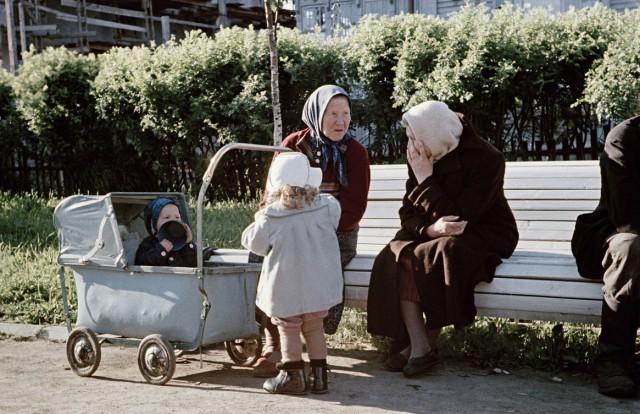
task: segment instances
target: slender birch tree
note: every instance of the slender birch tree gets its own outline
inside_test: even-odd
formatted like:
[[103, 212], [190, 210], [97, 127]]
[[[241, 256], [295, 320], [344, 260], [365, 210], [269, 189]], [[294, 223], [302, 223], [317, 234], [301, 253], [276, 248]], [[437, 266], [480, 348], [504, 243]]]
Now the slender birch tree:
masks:
[[279, 0], [264, 0], [265, 13], [267, 24], [267, 32], [270, 55], [271, 85], [272, 96], [273, 116], [274, 129], [273, 134], [273, 142], [276, 147], [282, 144], [282, 119], [279, 92], [279, 84], [278, 79], [279, 75], [278, 64], [277, 46], [276, 42], [275, 23], [277, 16], [278, 4]]

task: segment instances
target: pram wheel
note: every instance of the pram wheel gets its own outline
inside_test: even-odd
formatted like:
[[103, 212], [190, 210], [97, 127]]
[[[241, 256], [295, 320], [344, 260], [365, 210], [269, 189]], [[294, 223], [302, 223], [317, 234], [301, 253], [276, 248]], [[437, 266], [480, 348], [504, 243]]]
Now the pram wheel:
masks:
[[138, 363], [139, 369], [146, 381], [155, 385], [163, 385], [171, 379], [175, 371], [176, 363], [176, 359], [172, 345], [159, 334], [152, 334], [143, 339], [138, 348]]
[[241, 366], [250, 366], [254, 364], [261, 354], [263, 345], [262, 338], [260, 337], [250, 339], [238, 339], [224, 342], [228, 354], [235, 363]]
[[67, 340], [66, 347], [67, 360], [72, 370], [78, 375], [82, 377], [87, 377], [92, 375], [99, 366], [101, 358], [101, 349], [96, 335], [90, 329], [83, 327], [78, 327], [71, 331]]

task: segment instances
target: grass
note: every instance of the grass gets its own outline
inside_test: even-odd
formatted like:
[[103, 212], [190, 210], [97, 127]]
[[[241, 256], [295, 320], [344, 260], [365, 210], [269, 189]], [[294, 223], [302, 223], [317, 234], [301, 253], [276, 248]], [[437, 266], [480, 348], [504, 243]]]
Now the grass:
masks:
[[[54, 208], [61, 200], [54, 197], [42, 198], [32, 194], [13, 195], [0, 192], [0, 321], [50, 325], [63, 325], [65, 321], [57, 266], [58, 242], [52, 218]], [[578, 324], [550, 324], [542, 322], [523, 322], [506, 319], [478, 317], [473, 325], [458, 331], [450, 327], [443, 330], [439, 348], [443, 359], [453, 361], [466, 361], [480, 367], [511, 369], [525, 366], [553, 371], [568, 370], [585, 370], [593, 359], [597, 348], [598, 327]], [[257, 203], [244, 204], [229, 201], [203, 205], [203, 245], [224, 248], [239, 248], [241, 231], [252, 221]], [[366, 332], [366, 311], [357, 309], [346, 309], [337, 333], [328, 337], [329, 347], [337, 349], [379, 350], [381, 358], [391, 349], [387, 338], [373, 337]], [[70, 309], [74, 321], [77, 300], [71, 272], [66, 272]], [[190, 201], [191, 224], [195, 224], [195, 204]]]
[[[465, 361], [482, 368], [492, 368], [513, 369], [528, 367], [556, 372], [566, 370], [587, 371], [596, 354], [599, 327], [593, 325], [573, 324], [554, 324], [538, 321], [525, 322], [502, 318], [477, 317], [473, 324], [459, 331], [451, 327], [443, 328], [439, 344], [439, 354], [444, 360], [455, 361]], [[389, 355], [391, 344], [388, 339], [369, 335], [366, 330], [366, 311], [359, 309], [346, 309], [337, 334], [327, 337], [330, 348], [366, 350], [379, 350], [382, 358]]]
[[[258, 208], [258, 203], [245, 204], [231, 201], [221, 201], [213, 204], [209, 203], [203, 206], [203, 246], [215, 246], [219, 248], [241, 248], [240, 237], [245, 227], [249, 225], [253, 220], [254, 215]], [[195, 225], [196, 215], [195, 206], [192, 202], [190, 208], [191, 222]]]

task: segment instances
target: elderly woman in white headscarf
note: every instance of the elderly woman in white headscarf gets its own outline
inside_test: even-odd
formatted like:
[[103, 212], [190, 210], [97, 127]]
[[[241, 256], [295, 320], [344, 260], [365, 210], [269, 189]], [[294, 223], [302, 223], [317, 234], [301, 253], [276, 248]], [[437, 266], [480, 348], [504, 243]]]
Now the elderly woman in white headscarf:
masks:
[[[344, 88], [334, 85], [323, 85], [312, 92], [305, 103], [302, 114], [302, 120], [307, 127], [286, 137], [282, 145], [307, 156], [312, 167], [319, 167], [322, 171], [322, 181], [319, 189], [320, 193], [334, 196], [340, 202], [341, 212], [337, 233], [340, 250], [340, 258], [343, 268], [355, 255], [360, 221], [366, 209], [370, 178], [370, 170], [367, 150], [350, 132], [351, 110], [351, 100]], [[277, 330], [267, 321], [265, 334], [266, 340], [263, 357], [259, 359], [254, 369], [254, 376], [265, 377], [277, 374], [274, 363], [268, 358], [271, 353], [278, 350], [279, 344]], [[324, 322], [325, 333], [332, 334], [336, 332], [342, 313], [343, 303], [331, 308]], [[320, 262], [324, 252], [316, 252]], [[263, 208], [268, 193], [259, 207]], [[250, 261], [258, 261], [252, 255]]]
[[409, 174], [400, 214], [401, 228], [393, 239], [378, 255], [373, 266], [368, 297], [368, 331], [372, 334], [386, 336], [396, 340], [396, 352], [386, 362], [387, 370], [401, 372], [408, 377], [423, 374], [438, 363], [437, 342], [441, 328], [450, 325], [461, 327], [472, 323], [475, 317], [474, 288], [479, 282], [490, 282], [501, 259], [510, 257], [519, 239], [516, 223], [503, 191], [505, 160], [503, 154], [477, 134], [462, 114], [452, 112], [444, 102], [428, 101], [411, 108], [403, 115], [402, 122], [408, 138], [407, 155]]

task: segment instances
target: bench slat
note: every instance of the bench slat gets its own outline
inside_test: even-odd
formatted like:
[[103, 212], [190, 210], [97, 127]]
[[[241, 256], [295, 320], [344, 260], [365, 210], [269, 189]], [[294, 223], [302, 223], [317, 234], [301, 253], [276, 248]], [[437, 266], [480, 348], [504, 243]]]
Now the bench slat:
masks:
[[523, 210], [546, 211], [560, 212], [561, 211], [570, 211], [572, 212], [578, 210], [583, 211], [588, 210], [592, 210], [597, 206], [598, 202], [597, 200], [572, 200], [568, 199], [566, 200], [509, 200], [509, 204], [512, 210], [516, 211]]
[[[599, 178], [598, 161], [572, 161], [566, 162], [555, 161], [551, 162], [508, 162], [504, 177], [511, 178], [546, 178], [550, 177], [559, 178], [586, 177]], [[383, 179], [402, 180], [406, 180], [408, 173], [408, 167], [404, 164], [398, 164], [396, 165], [372, 165], [370, 169], [372, 181], [377, 181]]]
[[520, 220], [516, 221], [519, 231], [532, 230], [554, 230], [573, 231], [575, 226], [575, 222], [571, 221], [540, 221]]
[[475, 292], [479, 293], [509, 295], [517, 295], [539, 297], [549, 297], [569, 299], [580, 299], [597, 300], [602, 298], [601, 284], [588, 283], [584, 283], [573, 281], [553, 281], [538, 279], [534, 280], [524, 279], [510, 279], [496, 278], [492, 283], [481, 283], [476, 287]]
[[[599, 189], [551, 189], [531, 188], [521, 185], [514, 188], [505, 188], [505, 196], [510, 200], [591, 200], [597, 202], [599, 199], [600, 193]], [[384, 201], [402, 200], [405, 191], [389, 184], [389, 187], [382, 187], [378, 185], [372, 186], [369, 193], [369, 201]]]
[[580, 214], [593, 211], [589, 208], [588, 210], [576, 211], [546, 211], [524, 210], [514, 210], [513, 212], [517, 221], [562, 221], [575, 223], [576, 218]]
[[600, 191], [595, 189], [574, 189], [570, 190], [544, 189], [512, 189], [504, 191], [508, 200], [567, 200], [592, 200], [599, 201]]
[[600, 190], [600, 178], [578, 178], [574, 179], [562, 178], [519, 178], [515, 179], [505, 178], [504, 185], [505, 190], [516, 189], [561, 189], [574, 190], [578, 189], [591, 190]]
[[[525, 250], [542, 253], [551, 253], [562, 252], [567, 254], [571, 252], [570, 242], [568, 241], [531, 240], [520, 240], [516, 249]], [[381, 243], [369, 244], [363, 243], [358, 245], [358, 253], [377, 253], [383, 248], [386, 243]]]
[[[534, 230], [524, 229], [519, 231], [520, 239], [522, 241], [547, 241], [570, 240], [573, 230]], [[375, 230], [370, 228], [360, 230], [358, 237], [358, 244], [372, 244], [385, 245], [391, 240], [397, 231], [397, 229], [386, 228], [380, 229], [380, 234], [376, 235], [373, 235], [369, 232], [364, 230]]]
[[[537, 320], [596, 324], [600, 323], [600, 313], [602, 300], [566, 299], [538, 297], [509, 295], [500, 295], [476, 293], [475, 301], [479, 316], [499, 317], [526, 320]], [[345, 305], [350, 307], [366, 309], [368, 287], [347, 286], [345, 290]]]
[[527, 250], [539, 252], [549, 252], [547, 253], [563, 252], [570, 253], [571, 251], [570, 241], [548, 241], [526, 240], [520, 240], [517, 246], [517, 249], [522, 250]]
[[[556, 281], [570, 283], [574, 283], [577, 285], [590, 285], [586, 288], [593, 292], [598, 291], [601, 298], [602, 295], [601, 288], [601, 283], [588, 280], [582, 280], [575, 270], [570, 266], [556, 266], [536, 267], [528, 265], [522, 266], [507, 263], [500, 265], [492, 283], [501, 283], [500, 280], [517, 280], [523, 283], [527, 280], [541, 281], [544, 283], [551, 281]], [[348, 270], [344, 272], [345, 284], [356, 286], [368, 286], [370, 278], [370, 270], [361, 269], [363, 270]], [[542, 273], [542, 270], [547, 270], [549, 273]], [[565, 285], [569, 289], [571, 285]]]
[[[594, 200], [567, 200], [563, 201], [557, 200], [514, 200], [509, 203], [517, 220], [549, 220], [574, 221], [578, 214], [593, 210], [598, 202]], [[364, 220], [375, 218], [388, 219], [391, 217], [397, 219], [389, 214], [397, 215], [401, 205], [399, 201], [381, 200], [374, 203], [369, 203], [365, 212]]]
[[[602, 284], [598, 283], [583, 283], [573, 280], [567, 281], [557, 280], [509, 278], [503, 278], [497, 277], [490, 283], [480, 283], [475, 290], [476, 293], [503, 295], [515, 295], [537, 297], [549, 297], [569, 299], [581, 299], [596, 300], [602, 298]], [[345, 272], [345, 282], [347, 286], [360, 286], [368, 289], [370, 274], [367, 272]]]
[[[396, 232], [400, 227], [400, 223], [399, 218], [364, 218], [360, 223], [360, 234], [374, 234], [381, 231], [385, 234], [391, 231]], [[553, 230], [572, 231], [575, 225], [575, 221], [569, 220], [571, 221], [531, 220], [517, 220], [517, 226], [520, 231], [532, 230]]]
[[[575, 260], [568, 254], [555, 256], [552, 254], [544, 254], [538, 253], [538, 256], [528, 255], [520, 255], [516, 254], [508, 259], [504, 259], [503, 263], [496, 269], [496, 278], [508, 278], [527, 279], [573, 281], [586, 284], [600, 285], [600, 282], [587, 279], [580, 277], [575, 266]], [[361, 285], [368, 285], [368, 275], [375, 259], [376, 253], [370, 253], [366, 255], [361, 254], [357, 255], [347, 266], [345, 270], [345, 282], [348, 284]]]
[[[574, 191], [599, 191], [601, 182], [599, 176], [572, 178], [562, 177], [546, 177], [542, 178], [536, 177], [510, 177], [506, 176], [504, 180], [504, 187], [505, 191], [516, 190], [559, 190], [563, 189]], [[401, 198], [404, 194], [405, 189], [406, 175], [401, 179], [382, 179], [378, 181], [371, 181], [370, 186], [370, 191], [374, 191], [372, 199], [375, 199], [376, 192], [394, 192], [395, 198]], [[398, 196], [398, 192], [402, 193]]]
[[[564, 253], [564, 254], [557, 252], [548, 253], [528, 251], [520, 251], [516, 250], [510, 258], [504, 260], [505, 262], [514, 263], [519, 263], [533, 265], [540, 263], [563, 265], [575, 265], [575, 260], [570, 253]], [[346, 270], [370, 270], [377, 253], [359, 252], [357, 256], [347, 265]]]

